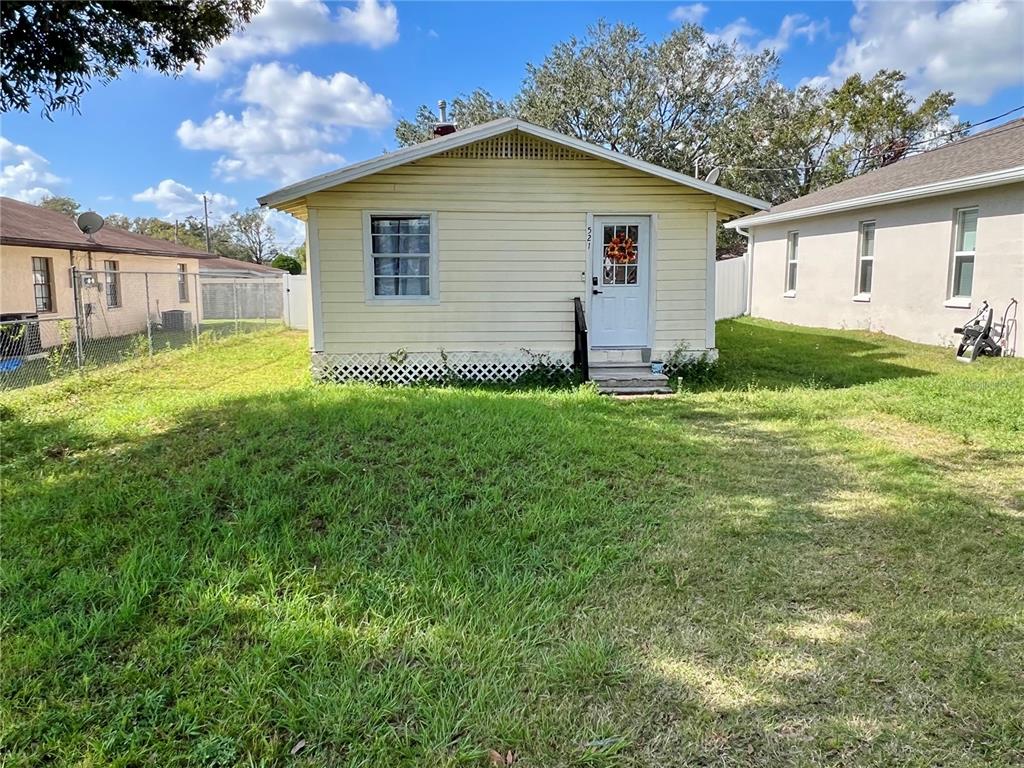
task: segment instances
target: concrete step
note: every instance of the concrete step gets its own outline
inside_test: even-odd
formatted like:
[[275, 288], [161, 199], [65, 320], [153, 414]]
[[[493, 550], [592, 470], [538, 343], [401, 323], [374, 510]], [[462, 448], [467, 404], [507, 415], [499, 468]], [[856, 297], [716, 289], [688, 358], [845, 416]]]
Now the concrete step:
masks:
[[617, 349], [611, 348], [591, 349], [589, 353], [589, 359], [592, 364], [602, 365], [608, 363], [642, 364], [644, 351], [636, 348]]
[[598, 367], [591, 367], [589, 372], [591, 380], [597, 381], [614, 380], [641, 380], [656, 383], [660, 385], [667, 383], [668, 377], [663, 374], [656, 374], [652, 372], [650, 366], [627, 366], [623, 365], [617, 366], [609, 366], [603, 365]]
[[616, 395], [638, 395], [661, 394], [671, 394], [672, 390], [667, 386], [639, 380], [629, 380], [625, 381], [603, 381], [597, 382], [598, 391], [603, 394]]

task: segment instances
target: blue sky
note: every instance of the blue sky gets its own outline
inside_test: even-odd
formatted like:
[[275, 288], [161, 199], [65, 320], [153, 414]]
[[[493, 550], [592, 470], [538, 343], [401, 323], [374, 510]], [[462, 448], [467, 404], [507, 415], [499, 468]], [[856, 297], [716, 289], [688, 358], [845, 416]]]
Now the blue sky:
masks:
[[[957, 2], [701, 3], [390, 3], [379, 0], [328, 4], [307, 0], [271, 0], [252, 27], [216, 49], [204, 70], [169, 79], [149, 72], [129, 73], [107, 86], [96, 84], [82, 101], [81, 114], [58, 113], [51, 123], [36, 113], [5, 115], [2, 126], [3, 194], [33, 201], [45, 193], [68, 194], [103, 214], [158, 215], [171, 219], [202, 211], [199, 196], [206, 191], [214, 199], [214, 216], [254, 205], [256, 196], [303, 177], [393, 149], [395, 120], [413, 116], [417, 106], [484, 87], [500, 98], [517, 91], [528, 62], [539, 62], [555, 43], [582, 33], [599, 18], [636, 24], [650, 39], [660, 39], [685, 20], [699, 23], [710, 32], [753, 49], [771, 46], [780, 52], [782, 80], [791, 85], [808, 80], [835, 81], [856, 70], [869, 75], [882, 66], [908, 71], [911, 90], [921, 95], [937, 87], [955, 91], [958, 116], [975, 122], [1024, 104], [1024, 4], [1010, 0], [961, 0]], [[300, 230], [281, 214], [274, 222], [284, 240], [298, 239]]]

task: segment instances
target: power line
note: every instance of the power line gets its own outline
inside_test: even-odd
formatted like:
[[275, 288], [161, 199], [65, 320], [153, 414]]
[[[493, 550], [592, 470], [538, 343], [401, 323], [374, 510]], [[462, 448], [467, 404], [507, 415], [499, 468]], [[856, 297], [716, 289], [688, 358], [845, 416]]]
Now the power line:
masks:
[[[986, 119], [943, 134], [939, 134], [907, 145], [906, 150], [941, 139], [964, 133], [977, 127], [996, 121], [1016, 112], [1024, 109], [1024, 104], [997, 115]], [[728, 165], [718, 166], [723, 170], [764, 171], [769, 172], [795, 171], [802, 170], [806, 166], [768, 167], [759, 167]], [[884, 153], [884, 148], [871, 152], [851, 158], [848, 162], [852, 163], [876, 157]], [[1009, 125], [1005, 127], [1001, 126], [984, 132], [985, 136], [997, 135], [1014, 127]], [[961, 143], [977, 138], [972, 135], [963, 139]], [[949, 145], [944, 143], [943, 147]], [[934, 147], [938, 149], [942, 147]]]

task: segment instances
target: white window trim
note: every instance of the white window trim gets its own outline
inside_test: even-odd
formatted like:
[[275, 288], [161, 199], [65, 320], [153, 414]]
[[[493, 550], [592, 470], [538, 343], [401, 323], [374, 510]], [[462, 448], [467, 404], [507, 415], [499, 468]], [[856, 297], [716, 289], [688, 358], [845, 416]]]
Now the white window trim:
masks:
[[[858, 236], [855, 269], [855, 293], [852, 301], [865, 303], [871, 300], [871, 291], [863, 292], [860, 290], [861, 280], [861, 269], [862, 263], [866, 260], [872, 262], [872, 282], [871, 287], [873, 291], [874, 273], [873, 265], [875, 260], [874, 253], [874, 245], [877, 245], [877, 223], [875, 219], [858, 222]], [[867, 259], [864, 258], [863, 252], [865, 227], [870, 225], [874, 228], [875, 238], [871, 257]]]
[[[798, 230], [789, 230], [786, 235], [785, 269], [784, 278], [784, 297], [791, 298], [796, 296], [799, 279], [799, 248], [800, 236]], [[791, 264], [797, 264], [797, 276], [792, 287], [789, 286], [789, 277]], [[792, 241], [795, 234], [796, 238], [796, 249], [791, 249]], [[792, 254], [795, 258], [790, 258]]]
[[[428, 305], [439, 304], [439, 288], [440, 278], [438, 266], [438, 242], [437, 211], [413, 210], [363, 210], [363, 254], [365, 303], [377, 305]], [[374, 289], [374, 270], [371, 240], [371, 220], [373, 216], [385, 217], [390, 216], [428, 216], [430, 220], [430, 230], [429, 239], [430, 245], [428, 283], [430, 292], [427, 296], [376, 296]]]
[[[973, 295], [973, 276], [976, 265], [976, 259], [978, 228], [980, 221], [980, 206], [965, 206], [954, 210], [953, 225], [947, 299], [944, 306], [951, 307], [969, 307], [972, 296], [955, 294], [956, 266], [958, 257], [970, 256], [972, 260], [972, 293]], [[971, 251], [958, 251], [957, 247], [961, 226], [961, 218], [964, 213], [974, 211], [976, 215], [975, 220], [975, 248]]]
[[949, 308], [954, 308], [965, 309], [971, 307], [971, 298], [967, 297], [956, 297], [948, 299], [944, 303], [944, 307]]

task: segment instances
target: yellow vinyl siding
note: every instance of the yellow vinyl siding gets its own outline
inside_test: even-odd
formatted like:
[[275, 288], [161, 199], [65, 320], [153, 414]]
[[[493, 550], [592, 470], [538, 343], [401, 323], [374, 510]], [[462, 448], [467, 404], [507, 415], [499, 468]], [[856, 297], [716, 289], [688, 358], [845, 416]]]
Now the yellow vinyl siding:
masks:
[[[369, 176], [308, 197], [305, 205], [318, 211], [324, 352], [330, 353], [410, 351], [571, 350], [573, 329], [572, 296], [590, 296], [586, 230], [588, 214], [652, 214], [656, 287], [652, 308], [656, 314], [654, 348], [664, 352], [684, 340], [693, 348], [704, 348], [707, 213], [715, 210], [715, 197], [604, 160], [476, 159], [432, 157]], [[429, 305], [367, 304], [365, 293], [362, 215], [365, 210], [382, 211], [437, 212], [438, 274], [440, 302]]]

